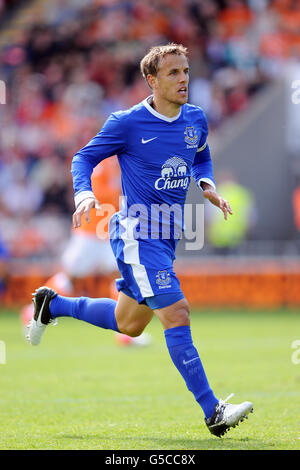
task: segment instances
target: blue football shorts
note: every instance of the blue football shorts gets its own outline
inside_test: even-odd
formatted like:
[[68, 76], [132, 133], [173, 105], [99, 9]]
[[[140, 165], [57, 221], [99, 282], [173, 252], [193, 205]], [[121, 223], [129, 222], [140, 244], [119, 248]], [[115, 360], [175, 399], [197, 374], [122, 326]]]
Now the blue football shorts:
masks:
[[158, 269], [148, 268], [142, 265], [128, 264], [117, 258], [117, 263], [122, 276], [122, 278], [116, 280], [117, 291], [123, 291], [125, 294], [134, 299], [139, 303], [146, 303], [152, 310], [166, 307], [184, 298], [184, 295], [180, 287], [180, 283], [174, 271], [172, 266], [162, 269]]
[[[122, 277], [116, 280], [116, 284], [117, 290], [123, 292], [130, 297], [134, 299], [139, 303], [148, 305], [152, 310], [166, 307], [184, 298], [184, 295], [181, 289], [179, 280], [176, 275], [173, 269], [173, 260], [172, 251], [168, 252], [165, 248], [164, 244], [159, 241], [128, 240], [124, 236], [121, 238], [115, 237], [110, 240], [112, 249], [114, 254]], [[150, 260], [146, 265], [143, 260]]]

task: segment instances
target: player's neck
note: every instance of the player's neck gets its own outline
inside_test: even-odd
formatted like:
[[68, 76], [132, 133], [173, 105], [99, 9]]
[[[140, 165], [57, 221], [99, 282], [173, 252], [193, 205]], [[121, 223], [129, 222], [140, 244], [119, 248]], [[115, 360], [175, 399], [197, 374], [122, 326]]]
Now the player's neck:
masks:
[[180, 111], [182, 105], [174, 103], [164, 100], [159, 97], [155, 96], [154, 95], [152, 101], [151, 105], [158, 113], [165, 116], [169, 118], [172, 118], [178, 115]]

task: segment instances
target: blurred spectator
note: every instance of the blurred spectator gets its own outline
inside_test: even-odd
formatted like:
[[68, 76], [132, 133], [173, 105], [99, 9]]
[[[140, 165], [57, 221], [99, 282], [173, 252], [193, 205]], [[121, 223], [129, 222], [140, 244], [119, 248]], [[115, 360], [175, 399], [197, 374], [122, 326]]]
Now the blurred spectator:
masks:
[[16, 7], [20, 5], [20, 0], [0, 0], [0, 20], [2, 20], [7, 15], [10, 13], [12, 13]]
[[224, 255], [235, 253], [237, 248], [242, 242], [246, 240], [249, 233], [255, 222], [255, 202], [253, 196], [249, 190], [236, 181], [234, 175], [228, 172], [224, 172], [216, 177], [219, 194], [230, 202], [233, 213], [233, 215], [228, 217], [228, 221], [224, 222], [223, 216], [214, 206], [208, 207], [208, 215], [207, 219], [208, 223], [207, 233], [208, 241], [214, 249], [216, 253]]
[[299, 181], [297, 186], [293, 192], [292, 204], [293, 206], [294, 222], [295, 226], [299, 234], [300, 232], [300, 181]]
[[42, 192], [40, 187], [36, 185], [32, 181], [21, 175], [16, 175], [14, 179], [6, 188], [0, 195], [3, 209], [7, 212], [13, 216], [21, 216], [24, 214], [32, 214], [36, 212], [41, 205], [42, 199]]
[[6, 245], [0, 236], [0, 301], [3, 294], [4, 296], [6, 286], [6, 282], [8, 273], [8, 265], [10, 257], [10, 254]]
[[112, 215], [119, 210], [119, 198], [121, 194], [121, 181], [117, 158], [115, 156], [103, 161], [95, 167], [91, 176], [92, 188], [96, 197], [101, 203], [102, 210], [92, 209], [89, 216], [90, 220], [88, 224], [83, 215], [80, 228], [72, 229], [70, 238], [62, 255], [62, 259], [61, 263], [63, 271], [73, 283], [77, 278], [81, 278], [95, 274], [109, 274], [119, 271], [111, 248], [109, 239], [108, 222]]

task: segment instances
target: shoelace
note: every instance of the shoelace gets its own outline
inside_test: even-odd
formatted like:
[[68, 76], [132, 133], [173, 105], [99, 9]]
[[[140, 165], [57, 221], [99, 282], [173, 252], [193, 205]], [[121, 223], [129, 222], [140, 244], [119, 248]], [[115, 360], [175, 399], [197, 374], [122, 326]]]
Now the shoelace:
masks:
[[234, 396], [234, 393], [231, 393], [227, 398], [223, 400], [221, 399], [219, 400], [219, 404], [222, 405], [226, 404], [227, 401]]
[[216, 419], [220, 413], [223, 413], [223, 411], [226, 405], [227, 405], [227, 401], [232, 397], [234, 396], [234, 393], [231, 393], [230, 395], [223, 400], [224, 399], [220, 399], [216, 407], [216, 412], [215, 410], [216, 416], [215, 421]]

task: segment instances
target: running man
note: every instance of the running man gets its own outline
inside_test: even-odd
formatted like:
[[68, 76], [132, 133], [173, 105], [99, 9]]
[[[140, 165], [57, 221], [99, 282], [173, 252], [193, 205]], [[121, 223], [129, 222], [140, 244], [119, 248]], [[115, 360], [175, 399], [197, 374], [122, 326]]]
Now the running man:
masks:
[[[98, 205], [91, 186], [91, 175], [94, 167], [104, 159], [116, 154], [120, 165], [122, 182], [123, 203], [120, 211], [113, 216], [110, 222], [110, 234], [111, 244], [122, 278], [117, 280], [118, 301], [106, 298], [92, 299], [85, 297], [72, 298], [60, 296], [53, 290], [45, 286], [39, 288], [34, 295], [35, 314], [29, 328], [28, 339], [33, 346], [39, 344], [48, 324], [63, 316], [71, 316], [102, 328], [114, 330], [133, 337], [141, 334], [155, 314], [162, 323], [168, 350], [173, 362], [203, 411], [206, 425], [212, 434], [220, 437], [230, 428], [235, 426], [254, 409], [249, 401], [235, 406], [217, 398], [210, 386], [197, 351], [193, 344], [190, 327], [189, 305], [181, 290], [179, 281], [173, 270], [178, 229], [182, 227], [182, 213], [191, 175], [202, 190], [205, 198], [222, 210], [225, 219], [232, 213], [229, 203], [216, 192], [209, 148], [206, 141], [208, 132], [207, 120], [201, 108], [188, 104], [189, 68], [186, 49], [182, 45], [171, 44], [164, 46], [153, 47], [140, 63], [141, 71], [152, 92], [151, 96], [128, 110], [112, 113], [99, 133], [83, 148], [76, 153], [72, 162], [72, 172], [75, 195], [75, 211], [73, 215], [73, 226], [80, 227], [82, 215], [88, 220], [90, 211]], [[164, 236], [164, 223], [158, 223], [159, 216], [169, 215], [172, 223], [168, 235]]]

